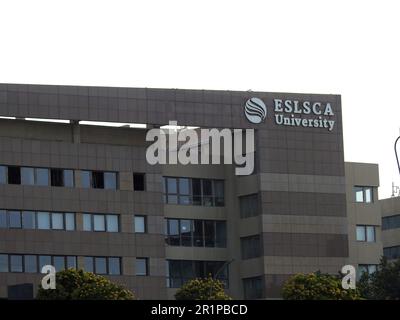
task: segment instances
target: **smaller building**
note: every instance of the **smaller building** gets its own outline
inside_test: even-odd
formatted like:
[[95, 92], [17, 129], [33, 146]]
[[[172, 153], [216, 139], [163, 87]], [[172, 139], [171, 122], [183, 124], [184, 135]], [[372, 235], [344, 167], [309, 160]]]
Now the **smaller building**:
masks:
[[385, 199], [380, 201], [381, 206], [382, 218], [382, 236], [383, 248], [384, 256], [391, 260], [400, 258], [400, 197], [392, 197], [394, 198]]
[[379, 168], [377, 164], [361, 163], [352, 163], [346, 162], [345, 167], [347, 206], [348, 229], [349, 245], [349, 263], [357, 268], [359, 277], [363, 272], [373, 273], [376, 269], [380, 261], [382, 254], [380, 201], [378, 199], [379, 175]]

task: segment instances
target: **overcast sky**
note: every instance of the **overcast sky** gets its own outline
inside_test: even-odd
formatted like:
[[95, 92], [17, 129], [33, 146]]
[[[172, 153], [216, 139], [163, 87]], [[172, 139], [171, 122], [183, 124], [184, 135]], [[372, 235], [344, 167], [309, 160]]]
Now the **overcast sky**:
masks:
[[249, 90], [308, 93], [333, 93], [342, 95], [344, 123], [345, 161], [351, 161], [379, 163], [381, 178], [380, 198], [391, 196], [391, 181], [400, 182], [393, 149], [394, 140], [399, 135], [400, 121], [400, 19], [399, 0], [359, 1], [354, 0], [316, 1], [285, 0], [269, 1], [200, 0], [164, 1], [73, 1], [22, 1], [0, 1], [0, 82], [55, 84], [242, 90]]

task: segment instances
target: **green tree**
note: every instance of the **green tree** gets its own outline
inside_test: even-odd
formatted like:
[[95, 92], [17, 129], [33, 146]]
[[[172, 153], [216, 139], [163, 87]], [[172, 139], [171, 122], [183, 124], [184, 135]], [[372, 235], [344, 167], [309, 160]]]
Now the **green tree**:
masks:
[[210, 276], [207, 278], [199, 278], [187, 281], [176, 293], [175, 296], [176, 300], [231, 300], [231, 298], [225, 293], [224, 289], [224, 285], [221, 281], [214, 279]]
[[105, 277], [81, 270], [68, 269], [68, 270], [61, 271], [56, 273], [56, 289], [52, 289], [44, 290], [40, 285], [36, 298], [40, 300], [132, 300], [135, 298], [132, 292], [119, 285], [113, 283]]
[[380, 263], [378, 266], [377, 271], [370, 275], [368, 273], [364, 273], [361, 278], [358, 284], [357, 284], [360, 290], [362, 296], [367, 299], [382, 300], [400, 300], [400, 259], [390, 262], [383, 256]]
[[357, 289], [349, 289], [347, 290], [343, 289], [341, 283], [342, 277], [328, 274], [324, 274], [320, 272], [314, 272], [316, 273], [304, 274], [297, 274], [288, 279], [285, 283], [283, 289], [283, 298], [287, 300], [357, 300], [361, 299], [361, 295]]

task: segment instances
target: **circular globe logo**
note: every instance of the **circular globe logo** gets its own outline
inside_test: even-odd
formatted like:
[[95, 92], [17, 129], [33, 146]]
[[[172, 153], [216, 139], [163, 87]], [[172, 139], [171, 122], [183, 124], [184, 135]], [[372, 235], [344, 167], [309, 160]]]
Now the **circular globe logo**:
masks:
[[244, 110], [245, 115], [249, 122], [256, 124], [258, 124], [265, 120], [267, 114], [267, 110], [266, 106], [262, 100], [254, 97], [247, 100], [245, 105]]

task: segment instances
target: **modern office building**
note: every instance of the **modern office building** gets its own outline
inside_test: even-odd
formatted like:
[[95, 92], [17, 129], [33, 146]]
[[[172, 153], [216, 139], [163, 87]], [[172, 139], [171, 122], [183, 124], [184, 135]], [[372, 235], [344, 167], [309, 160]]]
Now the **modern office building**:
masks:
[[[224, 281], [231, 296], [238, 299], [280, 298], [282, 283], [295, 273], [320, 271], [336, 274], [345, 264], [352, 263], [368, 270], [378, 262], [382, 249], [380, 238], [380, 210], [377, 201], [378, 174], [376, 165], [344, 164], [340, 95], [192, 90], [0, 84], [0, 220], [0, 297], [6, 297], [15, 284], [33, 283], [35, 291], [42, 278], [41, 265], [52, 264], [58, 270], [69, 267], [80, 268], [103, 275], [132, 289], [140, 299], [172, 299], [177, 288], [190, 278], [212, 275]], [[146, 134], [152, 129], [168, 125], [171, 120], [181, 126], [202, 128], [255, 129], [255, 170], [249, 175], [237, 175], [236, 164], [150, 164], [146, 159], [146, 149], [152, 142], [146, 141]], [[114, 127], [105, 126], [103, 122], [114, 123]]]

